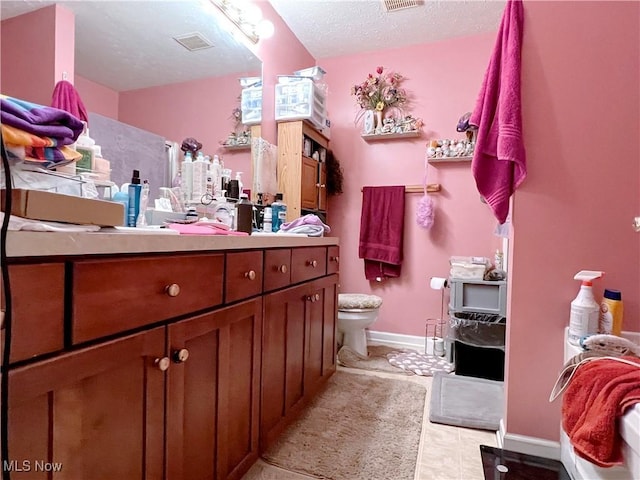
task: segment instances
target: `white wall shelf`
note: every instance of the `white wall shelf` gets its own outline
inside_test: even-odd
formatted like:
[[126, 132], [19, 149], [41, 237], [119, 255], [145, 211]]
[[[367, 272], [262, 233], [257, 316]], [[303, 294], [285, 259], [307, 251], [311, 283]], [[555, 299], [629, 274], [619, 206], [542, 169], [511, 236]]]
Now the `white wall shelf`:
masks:
[[471, 161], [473, 157], [471, 156], [464, 156], [462, 157], [450, 157], [430, 158], [428, 159], [428, 163], [446, 163], [465, 162], [469, 162]]
[[419, 137], [422, 132], [420, 131], [408, 131], [410, 132], [396, 133], [370, 134], [364, 134], [360, 136], [367, 142], [372, 141], [377, 141], [393, 139], [406, 138], [412, 138]]
[[222, 144], [221, 147], [227, 150], [247, 150], [251, 148], [251, 144], [250, 143], [248, 144], [235, 144], [237, 145]]

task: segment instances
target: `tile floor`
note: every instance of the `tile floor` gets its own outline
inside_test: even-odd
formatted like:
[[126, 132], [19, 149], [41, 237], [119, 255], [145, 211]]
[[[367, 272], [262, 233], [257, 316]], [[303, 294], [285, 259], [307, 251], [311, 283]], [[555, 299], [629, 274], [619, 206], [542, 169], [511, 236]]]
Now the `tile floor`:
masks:
[[[497, 438], [495, 432], [462, 428], [432, 423], [428, 420], [429, 412], [430, 389], [432, 377], [395, 375], [391, 373], [356, 370], [340, 367], [344, 370], [416, 382], [426, 386], [427, 392], [423, 417], [423, 425], [416, 468], [415, 480], [484, 480], [479, 445], [497, 446]], [[314, 478], [280, 469], [259, 460], [241, 480], [306, 480]], [[370, 479], [374, 480], [387, 480], [385, 479]]]

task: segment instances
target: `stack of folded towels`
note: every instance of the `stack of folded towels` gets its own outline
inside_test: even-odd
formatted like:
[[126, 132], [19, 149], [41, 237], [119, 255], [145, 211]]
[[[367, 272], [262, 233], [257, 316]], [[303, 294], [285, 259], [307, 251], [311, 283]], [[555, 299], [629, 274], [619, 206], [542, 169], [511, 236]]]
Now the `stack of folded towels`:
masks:
[[60, 166], [79, 159], [81, 155], [69, 146], [73, 144], [84, 129], [84, 125], [81, 120], [64, 110], [36, 104], [0, 94], [0, 116], [3, 140], [8, 151], [14, 158], [37, 164], [42, 167], [49, 168]]

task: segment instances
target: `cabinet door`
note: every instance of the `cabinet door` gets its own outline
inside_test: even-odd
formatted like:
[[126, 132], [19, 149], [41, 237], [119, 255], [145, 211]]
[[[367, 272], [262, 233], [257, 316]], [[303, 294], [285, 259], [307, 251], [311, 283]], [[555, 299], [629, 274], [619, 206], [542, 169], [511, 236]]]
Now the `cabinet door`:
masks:
[[165, 348], [165, 328], [160, 328], [62, 355], [51, 359], [11, 370], [9, 374], [9, 448], [11, 465], [17, 473], [18, 467], [29, 473], [20, 474], [19, 478], [38, 479], [50, 478], [51, 473], [44, 471], [42, 462], [50, 462], [48, 468], [59, 470], [53, 476], [57, 479], [88, 479], [97, 480], [130, 479], [163, 480], [164, 402], [164, 370], [167, 359], [161, 362]]
[[182, 321], [169, 327], [169, 348], [173, 364], [169, 371], [167, 410], [167, 440], [168, 480], [238, 479], [245, 473], [258, 456], [258, 429], [259, 407], [261, 322], [262, 301], [258, 298], [215, 312]]
[[316, 210], [318, 207], [318, 162], [311, 158], [302, 156], [301, 186], [301, 208], [304, 209]]
[[318, 166], [318, 210], [323, 211], [327, 211], [327, 187], [326, 189], [327, 178], [326, 163], [319, 163]]
[[286, 419], [303, 399], [304, 389], [305, 323], [306, 285], [302, 285], [264, 296], [264, 314], [262, 359], [261, 420], [261, 448], [266, 448], [286, 426]]
[[307, 287], [309, 292], [306, 297], [306, 318], [308, 335], [306, 341], [307, 357], [304, 374], [305, 382], [305, 396], [313, 395], [328, 377], [336, 371], [336, 346], [335, 341], [337, 294], [337, 276], [333, 275], [311, 282]]

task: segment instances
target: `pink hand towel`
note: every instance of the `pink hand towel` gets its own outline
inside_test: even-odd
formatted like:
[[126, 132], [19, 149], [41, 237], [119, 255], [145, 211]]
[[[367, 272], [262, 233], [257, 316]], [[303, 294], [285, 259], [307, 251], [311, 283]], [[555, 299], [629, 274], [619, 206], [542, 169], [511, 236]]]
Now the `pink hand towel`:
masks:
[[88, 115], [85, 107], [79, 94], [71, 82], [64, 80], [58, 82], [54, 88], [51, 106], [65, 111], [71, 114], [81, 120], [88, 123]]
[[388, 277], [399, 277], [403, 255], [403, 240], [405, 197], [405, 186], [389, 186], [387, 187], [363, 187], [363, 198], [361, 218], [359, 249], [359, 258], [365, 259], [365, 277], [369, 280]]
[[468, 122], [478, 128], [477, 139], [472, 162], [472, 171], [479, 192], [489, 205], [500, 224], [505, 223], [509, 210], [509, 198], [526, 177], [526, 159], [522, 133], [520, 78], [522, 30], [524, 13], [521, 0], [509, 0], [504, 11], [497, 39], [473, 113]]

